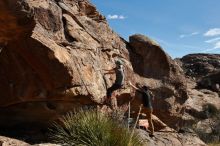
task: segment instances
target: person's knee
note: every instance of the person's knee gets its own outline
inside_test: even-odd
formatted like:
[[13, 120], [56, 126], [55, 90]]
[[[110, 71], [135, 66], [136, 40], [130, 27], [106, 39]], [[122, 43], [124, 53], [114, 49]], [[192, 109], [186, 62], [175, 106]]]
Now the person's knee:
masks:
[[152, 117], [150, 112], [148, 111], [146, 111], [146, 116], [149, 117], [147, 118]]

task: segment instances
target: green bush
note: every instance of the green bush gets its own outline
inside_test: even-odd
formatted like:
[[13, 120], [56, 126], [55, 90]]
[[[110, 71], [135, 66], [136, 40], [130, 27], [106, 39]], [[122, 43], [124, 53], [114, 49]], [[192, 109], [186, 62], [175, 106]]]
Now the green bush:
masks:
[[215, 105], [208, 103], [209, 104], [205, 104], [203, 107], [203, 111], [206, 113], [207, 117], [215, 117], [219, 115], [220, 113], [220, 112]]
[[50, 137], [53, 141], [54, 142], [60, 144], [64, 146], [141, 146], [143, 142], [142, 141], [138, 136], [136, 133], [133, 133], [127, 129], [125, 125], [111, 116], [108, 116], [101, 113], [96, 110], [81, 110], [77, 112], [71, 112], [61, 118], [59, 123], [54, 123], [51, 129], [50, 130]]

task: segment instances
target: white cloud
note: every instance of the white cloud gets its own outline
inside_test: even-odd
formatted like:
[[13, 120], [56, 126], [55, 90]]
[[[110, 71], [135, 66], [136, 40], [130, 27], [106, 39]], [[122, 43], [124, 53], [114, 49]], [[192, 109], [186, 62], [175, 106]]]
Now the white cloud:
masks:
[[198, 33], [200, 32], [192, 32], [194, 33], [186, 34], [182, 34], [178, 37], [182, 38], [189, 37], [196, 35], [200, 34]]
[[214, 49], [220, 49], [220, 41], [218, 41], [215, 45]]
[[109, 15], [108, 14], [107, 19], [113, 20], [111, 19], [117, 19], [122, 20], [126, 18], [125, 16], [121, 15]]
[[199, 34], [199, 32], [194, 32], [190, 35], [195, 35]]
[[210, 49], [207, 49], [202, 52], [206, 53], [209, 52], [220, 49], [220, 41], [217, 41], [214, 45], [214, 47]]
[[213, 47], [209, 49], [204, 50], [203, 52], [210, 52], [215, 50], [219, 50], [220, 48], [220, 37], [218, 37], [205, 41], [207, 43], [211, 43], [209, 44], [213, 45]]
[[204, 36], [208, 36], [208, 37], [212, 36], [216, 36], [220, 35], [220, 28], [211, 28], [213, 29], [209, 29], [204, 35]]
[[220, 37], [216, 37], [218, 38], [215, 38], [205, 41], [207, 43], [214, 43], [220, 40]]

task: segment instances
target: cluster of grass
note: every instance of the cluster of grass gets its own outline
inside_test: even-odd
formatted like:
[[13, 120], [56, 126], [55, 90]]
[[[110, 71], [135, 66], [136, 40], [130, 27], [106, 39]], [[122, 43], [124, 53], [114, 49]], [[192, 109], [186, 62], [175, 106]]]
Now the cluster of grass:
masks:
[[143, 141], [139, 137], [137, 134], [127, 129], [125, 124], [119, 120], [117, 120], [111, 116], [101, 113], [96, 110], [81, 110], [77, 112], [71, 112], [61, 118], [59, 123], [54, 123], [50, 131], [50, 137], [52, 141], [58, 144], [65, 146], [139, 146], [143, 145]]

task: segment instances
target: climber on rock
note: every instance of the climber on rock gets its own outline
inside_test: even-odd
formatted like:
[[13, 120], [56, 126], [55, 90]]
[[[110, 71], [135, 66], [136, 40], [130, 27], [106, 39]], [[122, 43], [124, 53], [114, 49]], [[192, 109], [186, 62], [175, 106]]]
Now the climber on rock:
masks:
[[141, 87], [140, 86], [138, 83], [136, 88], [136, 86], [134, 86], [129, 80], [129, 85], [135, 89], [140, 93], [141, 93], [141, 96], [143, 97], [141, 97], [143, 105], [143, 108], [141, 112], [145, 113], [147, 117], [149, 124], [149, 128], [150, 132], [149, 136], [152, 137], [154, 137], [154, 126], [152, 120], [153, 107], [152, 106], [152, 100], [154, 100], [154, 98], [152, 92], [148, 89], [150, 88], [145, 85]]
[[107, 74], [114, 74], [115, 72], [116, 76], [116, 79], [112, 86], [111, 87], [107, 89], [107, 100], [111, 99], [112, 94], [114, 91], [119, 89], [123, 87], [124, 83], [124, 78], [125, 78], [123, 66], [123, 62], [120, 60], [116, 60], [115, 62], [116, 66], [115, 68], [108, 70], [103, 70], [108, 72], [104, 73]]

